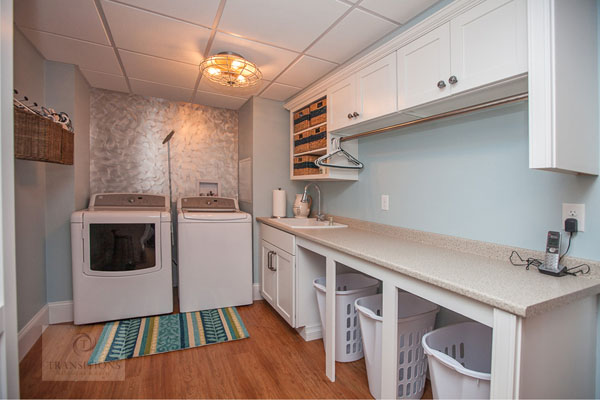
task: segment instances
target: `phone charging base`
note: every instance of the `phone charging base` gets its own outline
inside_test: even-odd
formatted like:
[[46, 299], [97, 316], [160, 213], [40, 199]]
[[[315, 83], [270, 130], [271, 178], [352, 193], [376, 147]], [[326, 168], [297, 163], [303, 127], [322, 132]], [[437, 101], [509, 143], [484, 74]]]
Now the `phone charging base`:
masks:
[[559, 270], [546, 268], [544, 264], [543, 264], [538, 267], [538, 271], [541, 273], [557, 277], [561, 277], [567, 275], [566, 272], [567, 268], [565, 267], [567, 266], [559, 265]]

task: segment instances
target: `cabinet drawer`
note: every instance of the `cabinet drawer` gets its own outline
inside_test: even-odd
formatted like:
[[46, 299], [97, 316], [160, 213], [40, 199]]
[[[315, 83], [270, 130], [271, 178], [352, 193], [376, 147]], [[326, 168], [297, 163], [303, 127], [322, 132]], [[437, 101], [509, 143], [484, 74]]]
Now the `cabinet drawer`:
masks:
[[295, 255], [295, 236], [283, 231], [274, 228], [265, 224], [261, 224], [261, 231], [262, 239], [268, 242], [282, 250], [292, 255]]

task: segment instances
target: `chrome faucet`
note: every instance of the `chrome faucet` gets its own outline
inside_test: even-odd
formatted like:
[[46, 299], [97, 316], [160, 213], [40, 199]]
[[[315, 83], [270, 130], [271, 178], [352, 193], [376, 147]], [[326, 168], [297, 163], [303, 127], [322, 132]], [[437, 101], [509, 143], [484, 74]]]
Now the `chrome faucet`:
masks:
[[318, 205], [316, 217], [317, 221], [324, 221], [325, 219], [325, 215], [321, 213], [321, 193], [320, 188], [316, 183], [310, 182], [305, 186], [303, 194], [301, 200], [301, 202], [306, 203], [308, 203], [308, 195], [307, 191], [310, 185], [312, 185], [317, 189], [318, 197]]

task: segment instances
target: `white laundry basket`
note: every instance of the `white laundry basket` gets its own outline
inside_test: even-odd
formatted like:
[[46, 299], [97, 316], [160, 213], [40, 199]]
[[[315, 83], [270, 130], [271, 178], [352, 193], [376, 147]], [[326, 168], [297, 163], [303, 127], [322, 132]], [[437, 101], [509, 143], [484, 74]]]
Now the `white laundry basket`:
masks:
[[[396, 376], [397, 398], [420, 399], [423, 393], [426, 377], [427, 363], [421, 344], [421, 337], [433, 329], [436, 315], [440, 308], [435, 304], [407, 292], [399, 292], [398, 297], [398, 372]], [[359, 313], [364, 346], [365, 357], [369, 387], [371, 395], [376, 398], [381, 398], [382, 322], [382, 298], [381, 294], [357, 299], [355, 305]]]
[[482, 399], [490, 397], [492, 329], [477, 322], [466, 322], [438, 329], [429, 333], [423, 337], [422, 342], [425, 352], [428, 356], [433, 395], [437, 399], [464, 398], [475, 398]]
[[[373, 278], [357, 273], [349, 273], [336, 275], [336, 297], [335, 295], [336, 318], [335, 359], [339, 362], [351, 362], [363, 358], [362, 342], [358, 322], [358, 317], [354, 306], [354, 302], [357, 298], [370, 295], [377, 293], [379, 285], [379, 281]], [[325, 313], [326, 277], [318, 278], [313, 282], [316, 292], [322, 327], [323, 341], [326, 347], [326, 334]]]

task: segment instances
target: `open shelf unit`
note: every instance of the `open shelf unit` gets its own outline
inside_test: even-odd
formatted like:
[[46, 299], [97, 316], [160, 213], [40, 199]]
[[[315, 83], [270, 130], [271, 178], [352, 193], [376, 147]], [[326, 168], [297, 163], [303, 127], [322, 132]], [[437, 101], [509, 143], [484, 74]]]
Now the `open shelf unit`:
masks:
[[[357, 170], [344, 170], [318, 167], [313, 163], [317, 158], [326, 154], [331, 150], [331, 140], [332, 136], [329, 132], [327, 126], [328, 114], [327, 103], [328, 99], [325, 95], [321, 95], [306, 105], [290, 112], [290, 180], [358, 180], [358, 174]], [[349, 143], [349, 147], [353, 154], [357, 153], [357, 143]]]

